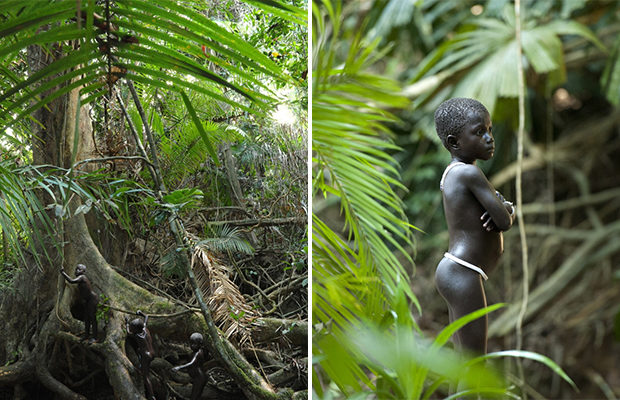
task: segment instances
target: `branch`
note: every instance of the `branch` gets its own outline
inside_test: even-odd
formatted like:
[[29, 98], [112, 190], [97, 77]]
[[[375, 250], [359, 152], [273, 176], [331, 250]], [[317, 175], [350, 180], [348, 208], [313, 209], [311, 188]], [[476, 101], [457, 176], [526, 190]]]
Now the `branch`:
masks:
[[125, 118], [127, 121], [131, 132], [137, 147], [140, 153], [147, 161], [149, 167], [149, 171], [152, 177], [154, 182], [157, 182], [157, 173], [153, 164], [148, 161], [148, 156], [145, 150], [135, 127], [120, 95], [116, 93], [117, 100]]
[[[523, 190], [522, 186], [523, 164], [523, 152], [525, 124], [525, 90], [524, 67], [522, 57], [521, 18], [521, 4], [520, 0], [515, 0], [515, 31], [517, 47], [518, 87], [518, 105], [519, 117], [517, 141], [517, 163], [516, 186], [516, 209], [521, 247], [522, 265], [522, 287], [523, 293], [520, 307], [516, 323], [516, 351], [521, 350], [523, 338], [522, 329], [524, 317], [527, 310], [529, 294], [528, 248], [522, 208], [523, 204], [522, 196]], [[524, 382], [524, 374], [521, 359], [517, 359], [517, 367], [521, 382]], [[523, 398], [527, 400], [527, 395], [523, 390]]]
[[271, 226], [291, 224], [298, 224], [307, 222], [307, 218], [293, 217], [288, 217], [284, 218], [262, 219], [229, 220], [225, 221], [216, 221], [208, 222], [209, 225], [222, 225], [245, 226], [250, 226], [254, 227], [265, 226]]
[[60, 396], [60, 398], [64, 399], [87, 400], [87, 398], [73, 391], [53, 377], [47, 367], [43, 364], [43, 360], [37, 360], [35, 371], [38, 379], [46, 388]]
[[152, 166], [152, 164], [149, 160], [144, 157], [140, 156], [108, 156], [110, 157], [97, 158], [93, 158], [82, 160], [74, 164], [72, 168], [75, 169], [79, 166], [83, 164], [95, 162], [103, 162], [115, 160], [119, 159], [124, 160], [135, 160], [133, 159], [141, 160], [148, 164], [148, 165]]
[[87, 400], [85, 397], [73, 391], [65, 385], [53, 377], [48, 368], [48, 360], [46, 359], [47, 353], [46, 349], [48, 337], [52, 335], [59, 330], [53, 313], [50, 313], [41, 330], [39, 338], [33, 352], [35, 356], [34, 374], [41, 383], [45, 387], [63, 399], [78, 400]]
[[279, 296], [295, 290], [297, 289], [297, 285], [303, 282], [304, 279], [307, 279], [307, 276], [302, 275], [292, 280], [287, 281], [282, 281], [281, 285], [277, 288], [272, 291], [267, 295], [270, 300], [275, 300]]
[[537, 214], [564, 211], [571, 209], [603, 202], [616, 199], [620, 196], [620, 188], [615, 188], [591, 194], [553, 203], [532, 203], [523, 205], [522, 210], [524, 214]]
[[[598, 117], [591, 122], [577, 129], [553, 143], [544, 150], [537, 146], [530, 147], [530, 156], [523, 160], [522, 169], [523, 172], [537, 169], [542, 167], [548, 162], [554, 162], [580, 160], [583, 155], [584, 144], [592, 141], [595, 137], [598, 145], [603, 145], [610, 134], [614, 132], [613, 128], [620, 120], [620, 109], [617, 109], [611, 114], [603, 118]], [[504, 168], [490, 178], [491, 183], [496, 187], [501, 186], [515, 177], [517, 173], [517, 160]], [[588, 146], [592, 146], [591, 142]]]
[[282, 319], [272, 318], [258, 318], [251, 323], [251, 332], [253, 340], [257, 342], [264, 342], [271, 341], [280, 337], [285, 337], [294, 344], [300, 346], [306, 345], [308, 340], [308, 325], [307, 321], [299, 320]]
[[130, 91], [138, 112], [143, 122], [143, 128], [148, 140], [151, 153], [151, 157], [153, 165], [154, 174], [153, 175], [157, 189], [163, 192], [165, 189], [163, 185], [163, 181], [161, 175], [161, 171], [157, 155], [154, 138], [150, 130], [149, 121], [148, 121], [140, 100], [132, 81], [127, 79], [127, 85]]
[[302, 374], [300, 370], [307, 370], [307, 357], [305, 357], [300, 360], [300, 364], [296, 369], [296, 365], [288, 365], [269, 375], [268, 380], [275, 385], [280, 385], [284, 383], [300, 377]]

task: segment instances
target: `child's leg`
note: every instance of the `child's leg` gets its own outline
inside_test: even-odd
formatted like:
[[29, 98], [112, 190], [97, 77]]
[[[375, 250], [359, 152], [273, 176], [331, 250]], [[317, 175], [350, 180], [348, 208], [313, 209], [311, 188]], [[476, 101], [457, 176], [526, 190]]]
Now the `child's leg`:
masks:
[[[486, 307], [486, 300], [481, 278], [479, 274], [445, 258], [438, 265], [435, 278], [437, 289], [448, 304], [451, 322], [479, 309]], [[455, 334], [454, 342], [461, 348], [480, 354], [486, 353], [487, 331], [487, 318], [484, 316], [466, 325]]]
[[[458, 333], [460, 343], [463, 349], [479, 354], [486, 354], [487, 350], [487, 341], [488, 319], [486, 314], [461, 328]], [[478, 282], [472, 282], [467, 296], [460, 302], [454, 306], [454, 317], [457, 319], [487, 306], [484, 289], [482, 284], [482, 280], [478, 276]]]
[[146, 394], [147, 399], [151, 400], [155, 398], [151, 380], [150, 377], [150, 364], [152, 359], [147, 356], [143, 357], [143, 362], [141, 368], [141, 372], [143, 376], [145, 384]]
[[201, 396], [204, 387], [206, 383], [206, 375], [200, 369], [197, 374], [194, 378], [192, 385], [191, 400], [198, 400]]
[[86, 329], [85, 335], [87, 336], [90, 334], [92, 338], [96, 339], [97, 333], [96, 311], [97, 303], [94, 301], [89, 301], [86, 306], [85, 325], [85, 331]]

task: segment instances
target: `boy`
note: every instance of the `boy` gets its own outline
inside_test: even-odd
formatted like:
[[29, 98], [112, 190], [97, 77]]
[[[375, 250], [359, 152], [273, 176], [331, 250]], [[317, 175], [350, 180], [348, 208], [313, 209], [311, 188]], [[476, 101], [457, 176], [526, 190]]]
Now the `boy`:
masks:
[[[435, 121], [437, 133], [443, 144], [451, 152], [452, 160], [444, 172], [440, 184], [449, 234], [449, 249], [437, 266], [435, 280], [438, 290], [448, 305], [450, 322], [486, 306], [486, 299], [482, 279], [496, 267], [499, 258], [503, 251], [503, 241], [502, 232], [511, 228], [514, 218], [514, 207], [496, 191], [476, 164], [476, 159], [489, 160], [494, 154], [494, 142], [489, 112], [481, 103], [473, 99], [453, 98], [442, 103], [435, 112]], [[486, 353], [488, 320], [486, 316], [471, 322], [456, 332], [453, 339], [457, 348], [480, 354]]]
[[90, 338], [91, 343], [95, 342], [97, 338], [97, 323], [96, 314], [98, 303], [98, 295], [92, 290], [92, 286], [89, 279], [85, 274], [86, 270], [86, 266], [82, 264], [77, 264], [75, 271], [75, 279], [73, 279], [64, 271], [64, 267], [60, 267], [60, 272], [67, 282], [69, 283], [78, 285], [79, 299], [79, 303], [84, 309], [85, 335], [85, 339]]
[[188, 363], [183, 365], [174, 367], [172, 371], [178, 371], [181, 369], [187, 368], [192, 380], [192, 390], [190, 400], [198, 400], [200, 397], [207, 380], [206, 375], [202, 369], [202, 365], [205, 361], [205, 355], [203, 349], [203, 335], [197, 332], [191, 334], [189, 341], [191, 349], [194, 353], [192, 360]]
[[145, 385], [147, 399], [151, 400], [155, 400], [152, 384], [150, 378], [150, 365], [155, 357], [155, 352], [153, 347], [151, 335], [147, 327], [148, 316], [138, 309], [136, 314], [143, 317], [144, 321], [140, 318], [136, 318], [130, 321], [126, 316], [125, 319], [127, 334], [126, 344], [132, 346], [138, 357], [140, 373], [143, 377]]

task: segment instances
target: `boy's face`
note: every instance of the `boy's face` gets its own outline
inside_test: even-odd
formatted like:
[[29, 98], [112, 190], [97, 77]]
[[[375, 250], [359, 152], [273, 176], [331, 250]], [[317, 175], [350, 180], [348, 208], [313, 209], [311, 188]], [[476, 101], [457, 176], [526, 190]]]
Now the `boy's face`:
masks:
[[471, 111], [461, 133], [457, 139], [458, 147], [455, 153], [463, 158], [472, 160], [476, 159], [487, 160], [493, 156], [494, 152], [494, 140], [492, 134], [492, 125], [489, 114], [475, 111]]

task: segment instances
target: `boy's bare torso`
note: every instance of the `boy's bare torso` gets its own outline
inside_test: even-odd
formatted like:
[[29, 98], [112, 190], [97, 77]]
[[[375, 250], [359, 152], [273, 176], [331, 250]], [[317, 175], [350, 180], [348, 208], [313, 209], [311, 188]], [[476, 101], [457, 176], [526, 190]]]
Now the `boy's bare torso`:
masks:
[[449, 235], [449, 253], [482, 268], [487, 274], [494, 269], [503, 250], [503, 239], [501, 231], [488, 231], [482, 227], [481, 217], [486, 210], [492, 216], [497, 213], [506, 213], [505, 208], [496, 195], [491, 185], [476, 165], [464, 164], [453, 167], [446, 176], [443, 191], [443, 200]]

